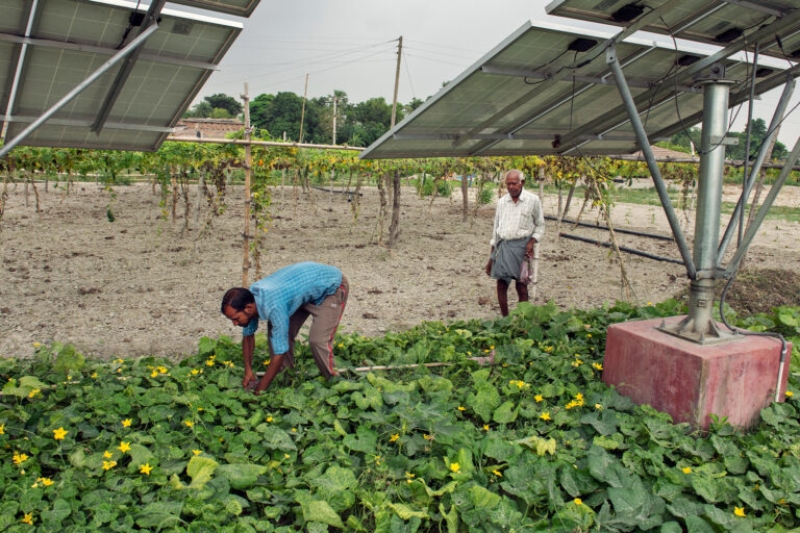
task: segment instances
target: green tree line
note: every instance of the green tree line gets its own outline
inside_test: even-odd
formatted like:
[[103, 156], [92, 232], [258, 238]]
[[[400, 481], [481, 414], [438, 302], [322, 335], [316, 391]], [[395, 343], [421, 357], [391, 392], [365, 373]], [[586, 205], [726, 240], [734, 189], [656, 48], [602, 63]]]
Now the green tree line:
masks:
[[[250, 115], [251, 125], [258, 130], [261, 138], [283, 139], [285, 134], [286, 141], [320, 144], [337, 144], [366, 147], [390, 129], [393, 106], [382, 97], [371, 98], [363, 102], [352, 103], [345, 92], [336, 90], [331, 95], [303, 100], [301, 96], [291, 92], [279, 92], [275, 94], [261, 94], [250, 101]], [[187, 118], [230, 118], [240, 116], [244, 106], [234, 98], [224, 94], [217, 94], [206, 97], [183, 116]], [[415, 97], [410, 103], [397, 105], [396, 116], [397, 122], [424, 102]], [[334, 143], [334, 123], [336, 130]]]

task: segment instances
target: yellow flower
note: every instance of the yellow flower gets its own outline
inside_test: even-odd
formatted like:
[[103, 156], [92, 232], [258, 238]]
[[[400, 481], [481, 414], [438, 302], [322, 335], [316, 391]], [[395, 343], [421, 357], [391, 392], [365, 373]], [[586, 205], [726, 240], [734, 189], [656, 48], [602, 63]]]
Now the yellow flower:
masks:
[[196, 369], [192, 369], [191, 372], [192, 375], [197, 375], [201, 373], [202, 371], [202, 370], [195, 368]]
[[396, 442], [398, 439], [399, 441], [400, 436], [399, 434], [392, 434], [389, 440], [391, 442]]
[[191, 452], [196, 456], [202, 454], [202, 451], [198, 449], [195, 449]]
[[268, 366], [270, 364], [271, 360], [265, 360], [264, 362], [264, 366]]
[[456, 473], [460, 471], [460, 467], [459, 463], [451, 463], [449, 467], [449, 468], [452, 472]]
[[[291, 456], [288, 454], [284, 454], [284, 459], [289, 459]], [[378, 458], [379, 457], [376, 457], [376, 463]]]
[[44, 486], [50, 486], [54, 484], [54, 483], [51, 478], [45, 477], [41, 477], [37, 479], [37, 482], [41, 482]]
[[157, 370], [155, 368], [151, 373], [150, 377], [151, 376], [153, 378], [158, 377], [159, 374]]
[[127, 428], [131, 427], [132, 421], [133, 420], [129, 418], [128, 419], [124, 419], [121, 423], [123, 427]]
[[573, 400], [566, 404], [565, 409], [569, 410], [580, 405], [579, 404], [577, 401]]
[[591, 333], [587, 333], [587, 338], [592, 338], [592, 334]]
[[0, 435], [6, 434], [5, 433], [5, 426], [4, 424], [0, 424]]
[[148, 464], [150, 463], [146, 463], [140, 467], [140, 473], [144, 474], [149, 476], [151, 471], [152, 471], [153, 467]]
[[297, 432], [297, 428], [294, 427], [292, 428], [291, 429], [292, 432]]
[[540, 416], [539, 418], [545, 421], [547, 421], [551, 420], [550, 413], [548, 412], [543, 412]]
[[599, 363], [594, 363], [593, 362], [592, 367], [599, 371], [602, 371], [603, 369], [603, 365]]
[[603, 408], [601, 404], [597, 403], [596, 405], [595, 403], [595, 409], [598, 410], [602, 410]]
[[460, 411], [465, 411], [466, 409], [466, 408], [462, 406], [459, 406], [456, 408]]
[[580, 498], [574, 498], [573, 502], [577, 505], [582, 505], [583, 502], [582, 501]]
[[41, 390], [39, 389], [32, 389], [28, 395], [28, 398], [34, 398], [37, 394], [41, 393]]
[[485, 431], [489, 431], [490, 430], [490, 426], [488, 424], [484, 424], [483, 426], [483, 430]]
[[41, 343], [39, 342], [33, 342], [33, 347], [39, 349], [37, 348], [41, 347]]
[[14, 463], [14, 464], [19, 465], [23, 463], [27, 460], [29, 459], [29, 458], [28, 454], [15, 452], [12, 459]]
[[785, 396], [790, 398], [794, 396], [794, 393], [792, 391], [788, 391], [788, 389], [785, 393]]
[[185, 420], [184, 423], [187, 427], [192, 428], [194, 424], [194, 422], [190, 420]]
[[689, 474], [693, 471], [692, 470], [691, 468], [687, 466], [688, 467], [684, 467], [681, 469], [684, 474]]
[[527, 384], [523, 381], [521, 380], [512, 380], [508, 382], [510, 383], [508, 384], [515, 385], [520, 389], [524, 388], [526, 385]]
[[130, 443], [122, 441], [118, 448], [122, 453], [124, 453], [130, 451], [131, 449]]
[[209, 367], [213, 367], [215, 363], [214, 359], [209, 358], [206, 362], [205, 364]]
[[577, 368], [578, 367], [584, 363], [581, 360], [577, 359], [571, 363], [572, 366]]
[[94, 379], [97, 379], [98, 378], [98, 374], [96, 371], [92, 373], [90, 377]]
[[648, 301], [647, 304], [647, 306], [653, 306], [654, 304], [652, 302]]
[[432, 436], [428, 434], [424, 434], [423, 436], [424, 440], [433, 440], [433, 436]]
[[114, 361], [114, 362], [118, 364], [124, 364], [125, 361], [123, 359], [119, 358]]
[[273, 422], [273, 418], [272, 416], [268, 416], [266, 419], [266, 421], [270, 423]]
[[54, 438], [56, 440], [63, 440], [67, 434], [68, 432], [66, 429], [65, 431], [63, 427], [60, 427], [60, 428], [53, 430]]
[[117, 465], [117, 461], [103, 461], [103, 469], [107, 471], [113, 468]]
[[158, 366], [160, 367], [157, 367], [158, 372], [162, 374], [166, 374], [168, 371], [168, 369], [167, 368], [163, 366]]
[[735, 506], [734, 511], [735, 516], [740, 517], [745, 517], [746, 515], [744, 508], [745, 507], [736, 507]]
[[26, 524], [31, 525], [33, 525], [33, 513], [25, 513], [24, 516], [21, 521]]
[[340, 348], [343, 348], [344, 346], [344, 344], [343, 343], [339, 343], [337, 346]]
[[538, 403], [543, 401], [543, 396], [540, 394], [538, 394], [534, 396], [534, 400]]
[[105, 459], [109, 459], [113, 457], [113, 454], [109, 451], [105, 451], [103, 455], [103, 456]]
[[496, 469], [492, 471], [493, 474], [498, 477], [503, 477], [502, 473]]

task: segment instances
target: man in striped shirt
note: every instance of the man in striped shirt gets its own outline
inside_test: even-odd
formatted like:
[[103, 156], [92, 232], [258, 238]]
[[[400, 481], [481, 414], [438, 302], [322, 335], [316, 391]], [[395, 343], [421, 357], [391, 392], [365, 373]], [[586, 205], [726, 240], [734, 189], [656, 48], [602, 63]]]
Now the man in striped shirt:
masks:
[[[279, 372], [294, 365], [293, 347], [296, 336], [310, 314], [313, 318], [309, 333], [309, 344], [316, 363], [322, 376], [329, 378], [335, 375], [333, 351], [333, 339], [345, 308], [349, 291], [348, 280], [337, 267], [311, 262], [301, 262], [283, 268], [251, 285], [249, 289], [239, 287], [228, 290], [222, 299], [221, 312], [235, 325], [243, 328], [242, 348], [245, 371], [243, 385], [246, 389], [253, 388], [256, 395], [266, 390]], [[259, 325], [259, 320], [266, 320], [268, 324], [268, 336], [271, 359], [265, 375], [258, 381], [252, 369], [252, 357], [255, 345], [254, 335]]]
[[524, 190], [525, 175], [519, 170], [510, 170], [505, 177], [507, 192], [497, 203], [492, 238], [490, 242], [491, 252], [486, 268], [486, 274], [497, 280], [497, 296], [502, 316], [508, 316], [508, 306], [507, 293], [510, 283], [514, 279], [519, 301], [528, 301], [528, 291], [527, 284], [519, 279], [522, 262], [527, 257], [532, 257], [535, 244], [540, 241], [544, 233], [544, 215], [539, 198], [534, 194]]

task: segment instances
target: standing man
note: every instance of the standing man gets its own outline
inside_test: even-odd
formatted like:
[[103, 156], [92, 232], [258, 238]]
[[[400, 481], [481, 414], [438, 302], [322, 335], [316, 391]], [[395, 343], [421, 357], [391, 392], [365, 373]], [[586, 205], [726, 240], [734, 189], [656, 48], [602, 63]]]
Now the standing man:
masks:
[[[301, 262], [283, 268], [252, 284], [249, 290], [241, 287], [229, 289], [222, 298], [221, 311], [235, 325], [243, 328], [242, 350], [245, 370], [243, 385], [246, 389], [255, 386], [254, 393], [259, 394], [268, 388], [277, 374], [285, 368], [294, 367], [293, 347], [296, 336], [309, 315], [313, 317], [309, 335], [309, 343], [315, 361], [322, 375], [327, 378], [336, 375], [333, 353], [333, 339], [347, 302], [349, 287], [347, 279], [338, 268], [313, 262]], [[258, 382], [252, 368], [252, 357], [255, 345], [254, 335], [259, 325], [259, 320], [267, 320], [271, 361], [263, 377]]]
[[540, 241], [544, 233], [544, 216], [539, 198], [534, 194], [524, 190], [525, 175], [519, 170], [510, 170], [505, 176], [506, 194], [497, 202], [492, 238], [490, 242], [491, 248], [490, 258], [486, 266], [486, 274], [497, 280], [497, 295], [502, 317], [508, 315], [507, 291], [511, 280], [515, 280], [515, 286], [520, 302], [529, 300], [527, 284], [519, 279], [522, 262], [527, 257], [532, 257], [535, 244]]

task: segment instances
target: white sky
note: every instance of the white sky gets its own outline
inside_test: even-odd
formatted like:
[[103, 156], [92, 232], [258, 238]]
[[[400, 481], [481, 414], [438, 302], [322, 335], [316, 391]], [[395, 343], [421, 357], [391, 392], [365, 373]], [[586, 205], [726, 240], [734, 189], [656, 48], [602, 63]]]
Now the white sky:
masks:
[[[205, 96], [221, 92], [236, 97], [243, 95], [245, 82], [251, 98], [263, 93], [290, 91], [302, 96], [308, 73], [308, 98], [330, 95], [335, 90], [344, 90], [352, 103], [382, 96], [392, 103], [395, 79], [398, 37], [403, 36], [403, 48], [398, 95], [399, 102], [406, 103], [415, 97], [424, 100], [438, 91], [445, 82], [453, 79], [529, 20], [542, 20], [567, 25], [577, 26], [584, 23], [547, 15], [545, 10], [548, 0], [400, 0], [262, 0], [253, 15], [244, 22], [244, 29], [220, 64], [220, 70], [212, 74], [195, 103]], [[784, 123], [778, 138], [791, 150], [800, 132], [800, 106]], [[763, 118], [769, 125], [781, 88], [763, 96], [756, 106], [753, 118]], [[742, 106], [732, 130], [742, 131], [748, 114], [747, 106]], [[800, 102], [799, 89], [789, 108]]]

